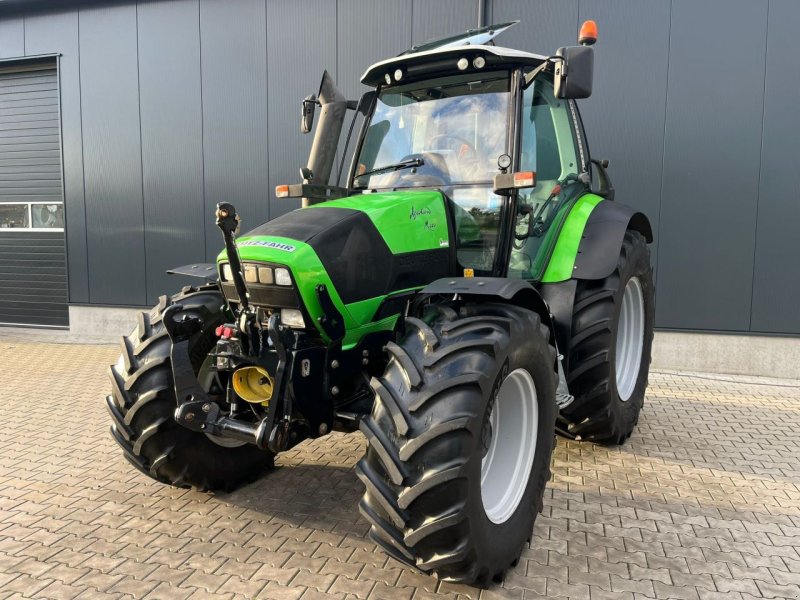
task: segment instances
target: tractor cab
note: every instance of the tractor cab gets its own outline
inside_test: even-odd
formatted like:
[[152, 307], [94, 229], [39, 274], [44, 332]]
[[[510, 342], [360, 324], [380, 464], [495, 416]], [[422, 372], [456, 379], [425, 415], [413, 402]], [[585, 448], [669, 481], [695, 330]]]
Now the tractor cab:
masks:
[[[492, 45], [492, 38], [515, 24], [511, 22], [484, 28], [421, 46], [369, 67], [361, 81], [377, 87], [370, 97], [366, 124], [357, 144], [347, 186], [351, 193], [373, 193], [421, 188], [441, 190], [453, 215], [459, 272], [540, 280], [560, 226], [578, 195], [587, 189], [590, 180], [589, 161], [578, 113], [571, 97], [558, 97], [554, 83], [557, 68], [565, 61]], [[579, 52], [592, 51], [587, 47], [578, 47]]]

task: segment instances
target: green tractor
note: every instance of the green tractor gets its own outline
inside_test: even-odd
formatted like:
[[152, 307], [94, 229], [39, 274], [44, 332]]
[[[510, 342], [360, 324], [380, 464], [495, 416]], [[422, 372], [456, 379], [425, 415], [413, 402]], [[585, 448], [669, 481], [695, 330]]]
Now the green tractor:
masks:
[[[596, 27], [587, 21], [576, 45], [546, 57], [496, 46], [492, 39], [514, 23], [492, 26], [417, 47], [371, 66], [360, 80], [372, 88], [357, 102], [345, 99], [325, 72], [319, 92], [302, 101], [302, 130], [310, 131], [317, 106], [321, 108], [308, 165], [301, 170], [302, 183], [277, 187], [277, 197], [303, 198], [301, 207], [238, 237], [239, 217], [231, 204], [219, 203], [215, 216], [226, 246], [214, 265], [177, 268], [173, 272], [206, 278], [139, 316], [137, 329], [123, 339], [121, 360], [109, 369], [113, 389], [107, 400], [113, 435], [132, 465], [156, 480], [175, 486], [228, 490], [262, 475], [279, 452], [332, 431], [361, 431], [369, 444], [355, 471], [366, 488], [360, 507], [374, 541], [397, 559], [444, 579], [487, 586], [517, 561], [542, 507], [556, 431], [573, 438], [620, 445], [632, 434], [644, 400], [653, 335], [654, 291], [650, 261], [651, 226], [644, 214], [615, 202], [606, 162], [591, 158], [575, 99], [591, 95]], [[362, 122], [344, 188], [330, 179], [347, 113]]]

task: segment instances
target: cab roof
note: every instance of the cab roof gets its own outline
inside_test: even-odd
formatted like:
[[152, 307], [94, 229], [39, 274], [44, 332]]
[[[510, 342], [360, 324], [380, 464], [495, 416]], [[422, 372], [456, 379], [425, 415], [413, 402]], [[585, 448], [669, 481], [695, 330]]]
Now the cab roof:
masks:
[[362, 83], [375, 87], [381, 84], [386, 84], [385, 78], [387, 73], [395, 84], [394, 72], [398, 69], [403, 71], [402, 83], [423, 75], [427, 77], [445, 73], [460, 73], [457, 63], [460, 58], [467, 58], [469, 65], [467, 72], [475, 72], [480, 70], [473, 66], [474, 59], [481, 55], [487, 62], [483, 70], [499, 66], [523, 65], [539, 66], [547, 57], [514, 49], [488, 45], [463, 45], [465, 46], [446, 47], [420, 52], [405, 54], [378, 62], [369, 67], [360, 79]]
[[[396, 57], [381, 61], [368, 68], [361, 79], [362, 83], [372, 86], [383, 84], [393, 84], [419, 78], [426, 78], [436, 75], [451, 73], [477, 71], [490, 67], [517, 65], [527, 65], [536, 66], [542, 63], [546, 57], [513, 49], [495, 46], [493, 39], [520, 21], [512, 21], [505, 23], [489, 25], [415, 46]], [[474, 65], [473, 61], [480, 56], [486, 61], [480, 69]], [[466, 69], [458, 67], [458, 61], [462, 58], [466, 58], [468, 62]], [[401, 75], [399, 79], [394, 75], [399, 70]]]

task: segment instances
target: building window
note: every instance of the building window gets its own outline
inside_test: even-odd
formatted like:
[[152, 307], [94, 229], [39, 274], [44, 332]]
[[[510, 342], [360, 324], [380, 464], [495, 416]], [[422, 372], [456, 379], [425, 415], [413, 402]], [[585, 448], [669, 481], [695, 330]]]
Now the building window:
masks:
[[64, 231], [64, 214], [63, 203], [41, 202], [0, 202], [0, 232], [13, 230], [18, 231], [23, 229], [38, 231]]

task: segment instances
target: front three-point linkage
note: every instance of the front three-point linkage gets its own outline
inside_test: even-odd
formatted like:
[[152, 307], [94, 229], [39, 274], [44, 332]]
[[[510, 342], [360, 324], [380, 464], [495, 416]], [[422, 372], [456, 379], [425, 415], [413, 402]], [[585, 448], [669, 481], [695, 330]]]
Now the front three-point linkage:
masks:
[[267, 447], [267, 433], [271, 430], [266, 418], [259, 423], [248, 423], [235, 420], [221, 414], [217, 403], [213, 401], [199, 383], [189, 356], [189, 340], [201, 329], [203, 324], [200, 317], [184, 311], [182, 304], [174, 304], [167, 308], [163, 315], [163, 323], [172, 343], [170, 356], [175, 390], [178, 403], [174, 416], [176, 421], [189, 429], [218, 436], [231, 438], [255, 444], [263, 449]]
[[281, 424], [275, 425], [279, 400], [287, 397], [288, 373], [291, 368], [291, 353], [286, 351], [287, 339], [278, 314], [273, 314], [268, 321], [266, 332], [259, 326], [254, 315], [250, 310], [247, 288], [243, 277], [241, 263], [235, 241], [239, 220], [234, 207], [228, 203], [219, 203], [216, 212], [216, 223], [222, 232], [232, 273], [232, 277], [239, 301], [236, 311], [236, 323], [240, 336], [244, 337], [252, 358], [257, 359], [267, 344], [266, 337], [278, 356], [278, 364], [276, 372], [274, 401], [269, 403], [266, 417], [257, 423], [241, 421], [221, 414], [219, 405], [209, 397], [198, 381], [189, 354], [189, 341], [203, 326], [202, 319], [194, 313], [186, 312], [180, 304], [169, 306], [163, 315], [164, 326], [172, 342], [171, 358], [175, 392], [179, 403], [175, 413], [176, 421], [189, 429], [221, 437], [232, 438], [254, 444], [261, 448], [268, 448], [276, 452], [283, 449], [287, 444], [288, 427]]

